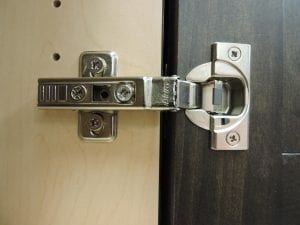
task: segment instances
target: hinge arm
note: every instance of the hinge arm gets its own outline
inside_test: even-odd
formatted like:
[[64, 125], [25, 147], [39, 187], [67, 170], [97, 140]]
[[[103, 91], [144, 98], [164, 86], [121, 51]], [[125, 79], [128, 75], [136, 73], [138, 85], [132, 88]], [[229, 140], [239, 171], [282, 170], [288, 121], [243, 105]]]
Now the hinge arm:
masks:
[[72, 109], [75, 110], [162, 110], [195, 109], [200, 107], [200, 85], [192, 82], [179, 80], [177, 76], [171, 77], [144, 77], [124, 78], [120, 77], [82, 78], [60, 79], [39, 79], [38, 96], [38, 107], [43, 108]]

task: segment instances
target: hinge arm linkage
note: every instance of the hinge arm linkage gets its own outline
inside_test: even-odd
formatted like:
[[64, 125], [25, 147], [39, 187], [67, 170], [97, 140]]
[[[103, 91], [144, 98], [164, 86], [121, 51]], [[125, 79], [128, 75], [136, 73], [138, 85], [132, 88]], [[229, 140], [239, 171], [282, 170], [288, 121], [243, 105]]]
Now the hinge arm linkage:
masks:
[[39, 108], [58, 108], [80, 110], [168, 110], [191, 109], [196, 109], [201, 107], [200, 97], [201, 85], [192, 82], [179, 80], [177, 76], [171, 77], [144, 77], [124, 78], [120, 77], [82, 78], [60, 79], [39, 79], [38, 104]]

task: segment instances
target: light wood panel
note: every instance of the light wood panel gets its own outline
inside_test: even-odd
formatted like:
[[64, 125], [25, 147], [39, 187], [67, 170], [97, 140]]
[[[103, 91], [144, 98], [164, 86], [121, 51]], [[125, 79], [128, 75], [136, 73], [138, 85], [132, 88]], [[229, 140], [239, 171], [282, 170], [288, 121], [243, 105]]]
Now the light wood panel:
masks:
[[[159, 75], [161, 66], [161, 46], [162, 2], [158, 0], [153, 1], [143, 0], [129, 0], [125, 2], [120, 0], [101, 1], [95, 0], [63, 0], [60, 8], [53, 7], [51, 0], [1, 0], [0, 15], [0, 88], [1, 92], [0, 99], [0, 225], [68, 225], [92, 225], [96, 224], [115, 225], [150, 225], [157, 224], [158, 200], [159, 127], [159, 112], [119, 112], [118, 139], [112, 143], [84, 143], [77, 137], [77, 113], [70, 111], [44, 111], [36, 109], [37, 81], [38, 77], [78, 77], [78, 59], [81, 51], [114, 50], [119, 54], [119, 72], [120, 76], [137, 75]], [[60, 61], [54, 61], [51, 55], [56, 52], [61, 55]]]

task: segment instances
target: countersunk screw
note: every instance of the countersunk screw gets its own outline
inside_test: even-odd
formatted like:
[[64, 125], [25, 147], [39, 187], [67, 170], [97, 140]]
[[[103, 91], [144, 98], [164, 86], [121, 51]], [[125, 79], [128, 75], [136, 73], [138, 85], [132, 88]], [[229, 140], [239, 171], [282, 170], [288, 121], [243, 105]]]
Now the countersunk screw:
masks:
[[94, 136], [99, 136], [104, 128], [104, 124], [102, 116], [98, 114], [93, 113], [91, 116], [92, 116], [88, 122], [88, 124], [87, 124], [90, 131], [90, 134]]
[[240, 141], [240, 137], [238, 133], [234, 131], [233, 132], [229, 132], [226, 137], [226, 141], [229, 145], [233, 146], [237, 145]]
[[231, 47], [228, 52], [228, 56], [232, 61], [236, 61], [240, 59], [241, 57], [241, 50], [237, 47]]
[[102, 125], [102, 121], [98, 120], [100, 119], [93, 118], [89, 121], [89, 125], [90, 129], [95, 130], [96, 130], [102, 127], [103, 123]]
[[87, 91], [86, 89], [83, 85], [79, 85], [74, 87], [73, 87], [71, 91], [71, 96], [73, 100], [78, 101], [83, 100], [85, 97]]
[[125, 84], [121, 84], [116, 88], [115, 93], [115, 95], [118, 101], [119, 100], [121, 102], [128, 102], [132, 97], [134, 93], [134, 87], [130, 84], [129, 84], [123, 83]]
[[92, 56], [94, 57], [89, 58], [87, 64], [88, 70], [91, 77], [99, 76], [103, 76], [107, 69], [107, 64], [105, 60], [101, 57], [97, 56]]

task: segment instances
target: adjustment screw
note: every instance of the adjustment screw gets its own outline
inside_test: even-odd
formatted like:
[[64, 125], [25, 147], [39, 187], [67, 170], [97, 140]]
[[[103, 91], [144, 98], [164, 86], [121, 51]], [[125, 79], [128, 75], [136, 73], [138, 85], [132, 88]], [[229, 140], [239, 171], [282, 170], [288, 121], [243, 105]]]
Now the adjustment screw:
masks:
[[71, 91], [71, 96], [73, 100], [78, 101], [83, 100], [85, 97], [87, 91], [86, 89], [83, 85], [79, 85], [74, 87], [73, 87]]
[[132, 97], [134, 93], [134, 87], [130, 84], [121, 84], [116, 88], [115, 93], [115, 95], [118, 101], [119, 100], [121, 102], [128, 102]]
[[103, 76], [107, 69], [107, 64], [105, 60], [101, 57], [98, 57], [94, 56], [90, 58], [89, 57], [87, 64], [88, 70], [91, 77], [99, 76]]
[[235, 132], [229, 132], [226, 137], [226, 141], [229, 145], [233, 146], [237, 145], [240, 141], [240, 137], [238, 133], [234, 131]]
[[241, 50], [237, 47], [231, 47], [228, 52], [228, 56], [232, 61], [236, 61], [240, 59], [241, 57]]

